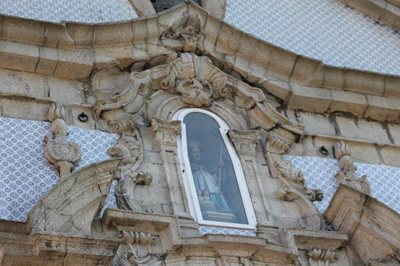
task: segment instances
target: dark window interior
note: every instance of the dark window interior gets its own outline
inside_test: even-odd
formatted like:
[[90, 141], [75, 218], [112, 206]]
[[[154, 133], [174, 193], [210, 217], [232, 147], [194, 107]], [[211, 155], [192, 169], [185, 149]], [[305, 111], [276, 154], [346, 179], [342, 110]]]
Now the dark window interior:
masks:
[[[160, 12], [170, 8], [184, 1], [182, 0], [151, 0], [151, 2], [156, 11], [156, 12]], [[201, 5], [201, 0], [194, 0], [194, 2], [200, 5]]]

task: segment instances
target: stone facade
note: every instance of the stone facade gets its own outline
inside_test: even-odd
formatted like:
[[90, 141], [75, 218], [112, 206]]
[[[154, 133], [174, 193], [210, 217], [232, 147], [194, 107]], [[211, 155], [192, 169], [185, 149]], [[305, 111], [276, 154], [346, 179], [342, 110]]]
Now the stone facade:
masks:
[[[368, 174], [360, 175], [356, 168], [359, 163], [399, 167], [400, 143], [400, 77], [327, 66], [316, 60], [300, 56], [252, 37], [224, 22], [226, 0], [202, 0], [203, 8], [188, 0], [157, 15], [149, 2], [131, 0], [139, 19], [115, 24], [96, 25], [69, 23], [62, 25], [5, 16], [0, 16], [0, 115], [6, 123], [33, 120], [46, 124], [43, 144], [39, 141], [36, 155], [58, 181], [38, 198], [34, 199], [26, 220], [3, 217], [0, 221], [0, 265], [326, 265], [400, 265], [400, 218], [396, 204], [400, 205], [399, 189], [386, 206], [384, 198], [375, 193]], [[207, 111], [222, 119], [229, 129], [223, 136], [230, 143], [243, 174], [245, 190], [250, 199], [245, 208], [252, 210], [257, 225], [239, 227], [207, 224], [196, 218], [185, 164], [182, 159], [184, 124], [176, 117], [179, 112], [188, 108]], [[317, 204], [324, 200], [323, 188], [309, 186], [311, 182], [306, 169], [298, 168], [294, 158], [309, 158], [335, 161], [338, 169], [331, 175], [337, 188], [323, 213]], [[85, 129], [84, 134], [102, 136], [95, 141], [107, 143], [107, 152], [70, 135], [72, 126]], [[1, 174], [18, 177], [20, 171], [25, 171], [28, 179], [35, 178], [26, 161]], [[24, 190], [23, 179], [17, 191], [4, 190], [5, 198]], [[0, 119], [0, 146], [4, 140]], [[88, 156], [96, 159], [79, 166]], [[3, 166], [9, 163], [5, 158], [0, 151]], [[400, 186], [394, 178], [390, 186]], [[118, 142], [110, 144], [117, 135]], [[89, 154], [94, 150], [102, 155]]]

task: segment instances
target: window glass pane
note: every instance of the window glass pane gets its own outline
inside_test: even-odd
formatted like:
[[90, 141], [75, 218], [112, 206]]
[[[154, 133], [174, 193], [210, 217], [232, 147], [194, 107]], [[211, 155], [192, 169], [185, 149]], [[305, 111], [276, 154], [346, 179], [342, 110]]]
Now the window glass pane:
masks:
[[186, 126], [187, 142], [187, 150], [197, 195], [203, 219], [211, 221], [248, 224], [236, 176], [232, 162], [220, 132], [218, 123], [211, 117], [202, 113], [194, 112], [186, 115], [183, 121]]

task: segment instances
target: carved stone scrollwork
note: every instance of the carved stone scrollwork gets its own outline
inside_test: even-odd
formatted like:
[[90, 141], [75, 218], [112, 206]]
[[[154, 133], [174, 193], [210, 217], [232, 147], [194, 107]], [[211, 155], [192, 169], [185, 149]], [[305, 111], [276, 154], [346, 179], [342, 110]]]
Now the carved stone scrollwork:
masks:
[[68, 135], [66, 123], [63, 119], [64, 113], [63, 106], [58, 104], [52, 104], [49, 110], [48, 119], [52, 122], [51, 127], [52, 136], [46, 136], [44, 140], [46, 144], [45, 151], [45, 156], [48, 161], [54, 165], [55, 165], [59, 172], [60, 177], [63, 178], [69, 175], [74, 165], [80, 160], [81, 156], [81, 152], [80, 148], [76, 143], [69, 141], [67, 135]]
[[161, 265], [162, 263], [158, 258], [151, 253], [151, 245], [154, 240], [154, 236], [148, 233], [144, 232], [140, 232], [122, 231], [122, 242], [125, 247], [123, 252], [113, 264], [113, 266], [125, 266], [148, 265]]
[[346, 185], [366, 194], [371, 194], [371, 189], [367, 179], [366, 175], [359, 177], [356, 174], [357, 167], [355, 165], [350, 152], [348, 144], [342, 141], [336, 143], [334, 151], [336, 157], [339, 161], [339, 165], [340, 169], [336, 175], [336, 179], [342, 184]]
[[329, 265], [337, 260], [335, 251], [327, 249], [325, 249], [313, 248], [307, 252], [307, 256], [309, 260], [310, 265], [313, 266], [329, 266]]
[[281, 200], [288, 201], [292, 201], [298, 198], [295, 194], [301, 195], [305, 198], [311, 201], [321, 201], [323, 198], [323, 194], [321, 190], [317, 189], [307, 189], [305, 185], [305, 180], [301, 171], [297, 169], [288, 161], [275, 161], [275, 167], [280, 173], [279, 177], [283, 180], [286, 186], [283, 190], [277, 193], [277, 198]]
[[268, 132], [267, 135], [267, 150], [270, 152], [281, 154], [284, 154], [289, 148], [293, 141], [292, 141], [281, 136], [273, 132]]
[[[141, 146], [141, 142], [139, 138], [138, 131], [137, 134], [132, 135], [124, 133], [120, 139], [119, 143], [108, 149], [108, 154], [113, 157], [123, 158], [122, 159], [114, 176], [119, 180], [116, 186], [115, 193], [118, 208], [128, 210], [142, 211], [142, 207], [138, 206], [135, 200], [133, 191], [137, 185], [150, 185], [152, 181], [152, 177], [146, 173], [136, 171], [138, 164], [141, 162], [143, 155], [140, 150]], [[131, 193], [127, 193], [128, 187]]]
[[182, 51], [187, 52], [195, 52], [200, 40], [204, 39], [205, 35], [201, 33], [201, 22], [200, 17], [196, 14], [189, 14], [188, 16], [184, 17], [180, 20], [173, 24], [171, 28], [168, 29], [161, 34], [160, 38], [163, 44], [167, 46], [171, 46], [169, 40], [174, 40], [179, 42], [181, 47]]
[[[226, 77], [223, 72], [212, 66], [212, 62], [207, 57], [198, 57], [192, 54], [186, 53], [180, 55], [180, 57], [172, 62], [169, 75], [160, 81], [160, 87], [171, 92], [180, 93], [182, 102], [197, 107], [207, 107], [211, 106], [213, 100], [215, 99], [228, 97], [231, 91], [226, 85]], [[198, 69], [202, 69], [202, 71], [198, 73]]]
[[256, 154], [256, 148], [257, 144], [259, 141], [259, 136], [257, 131], [247, 131], [239, 130], [231, 129], [233, 130], [229, 130], [228, 135], [232, 141], [238, 154], [253, 156], [257, 155]]

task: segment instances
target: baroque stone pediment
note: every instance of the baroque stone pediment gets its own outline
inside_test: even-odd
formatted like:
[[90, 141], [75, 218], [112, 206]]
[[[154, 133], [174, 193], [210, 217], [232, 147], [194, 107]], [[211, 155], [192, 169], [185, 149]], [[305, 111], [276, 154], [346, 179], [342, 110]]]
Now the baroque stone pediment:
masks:
[[[168, 63], [156, 66], [147, 70], [131, 73], [128, 86], [123, 92], [111, 98], [97, 100], [94, 106], [94, 111], [97, 116], [107, 121], [110, 127], [117, 132], [127, 131], [138, 125], [143, 125], [150, 120], [148, 107], [155, 96], [163, 93], [162, 101], [178, 97], [180, 106], [209, 108], [217, 101], [231, 101], [234, 107], [245, 111], [254, 124], [266, 130], [275, 129], [275, 135], [285, 131], [290, 135], [289, 139], [301, 135], [303, 131], [302, 127], [293, 124], [270, 105], [261, 89], [253, 87], [225, 73], [213, 64], [209, 58], [204, 56], [198, 56], [192, 53], [179, 53], [170, 56]], [[157, 105], [163, 105], [159, 101]]]

